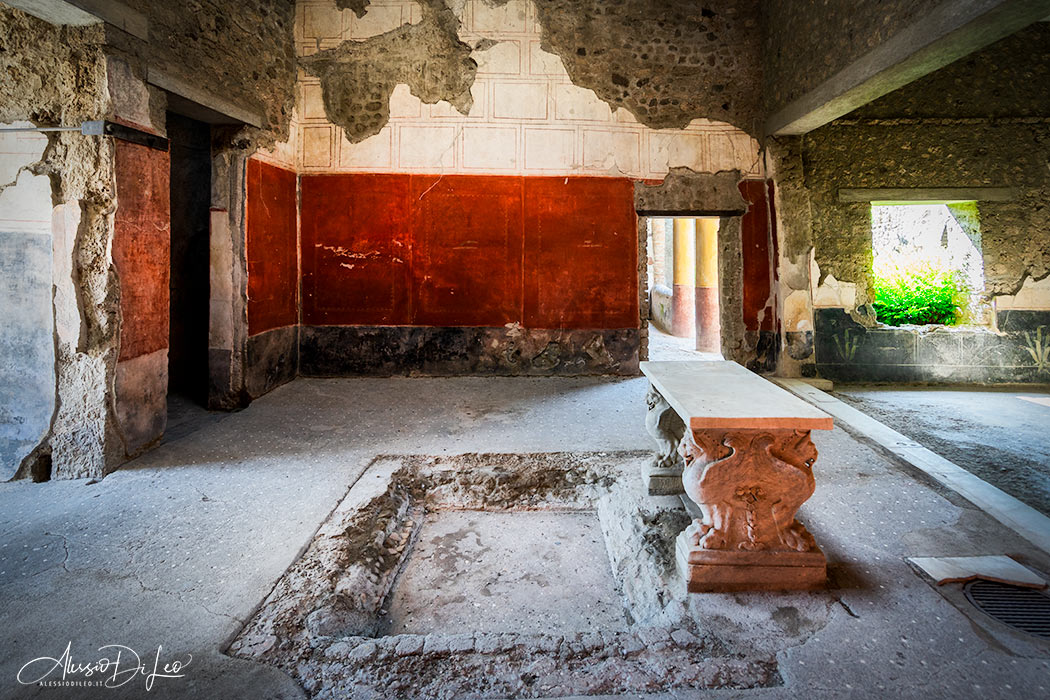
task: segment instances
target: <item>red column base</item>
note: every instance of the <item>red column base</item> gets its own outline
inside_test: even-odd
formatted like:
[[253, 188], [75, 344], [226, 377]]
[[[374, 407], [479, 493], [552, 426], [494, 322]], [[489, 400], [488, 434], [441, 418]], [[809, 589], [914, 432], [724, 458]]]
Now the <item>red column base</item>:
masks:
[[693, 337], [695, 332], [696, 307], [695, 286], [674, 284], [673, 288], [672, 307], [672, 335], [678, 337]]

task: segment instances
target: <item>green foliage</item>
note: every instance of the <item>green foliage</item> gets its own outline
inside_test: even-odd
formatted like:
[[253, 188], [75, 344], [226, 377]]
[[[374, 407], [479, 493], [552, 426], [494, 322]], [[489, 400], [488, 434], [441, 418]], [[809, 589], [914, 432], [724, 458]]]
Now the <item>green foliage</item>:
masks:
[[968, 292], [967, 286], [960, 272], [928, 263], [906, 268], [894, 268], [875, 272], [873, 284], [875, 295], [874, 305], [878, 320], [892, 326], [907, 324], [942, 324], [951, 325], [959, 323], [964, 319], [966, 300]]

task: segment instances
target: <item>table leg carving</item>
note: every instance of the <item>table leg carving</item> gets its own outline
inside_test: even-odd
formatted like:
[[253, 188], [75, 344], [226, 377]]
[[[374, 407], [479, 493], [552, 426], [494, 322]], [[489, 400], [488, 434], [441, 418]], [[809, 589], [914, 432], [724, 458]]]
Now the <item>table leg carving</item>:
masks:
[[691, 590], [767, 590], [817, 587], [825, 578], [825, 558], [810, 533], [794, 518], [800, 506], [814, 493], [815, 483], [812, 468], [818, 454], [807, 430], [694, 430], [687, 433], [678, 448], [684, 459], [683, 484], [685, 493], [699, 506], [704, 518], [695, 520], [681, 535], [678, 542], [679, 560]]
[[646, 398], [648, 409], [645, 426], [657, 445], [656, 454], [646, 466], [643, 474], [650, 494], [657, 495], [665, 495], [681, 493], [682, 489], [681, 475], [683, 467], [678, 448], [685, 432], [685, 424], [657, 389], [650, 385]]

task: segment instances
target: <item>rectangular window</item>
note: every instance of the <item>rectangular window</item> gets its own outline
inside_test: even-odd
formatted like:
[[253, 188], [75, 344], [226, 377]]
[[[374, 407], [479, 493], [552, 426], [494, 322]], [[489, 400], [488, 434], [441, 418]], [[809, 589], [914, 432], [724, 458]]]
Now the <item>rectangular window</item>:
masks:
[[938, 202], [901, 204], [872, 202], [871, 210], [874, 304], [879, 321], [888, 325], [925, 324], [954, 325], [985, 322], [988, 316], [987, 303], [984, 299], [984, 275], [979, 216], [976, 201], [964, 202]]

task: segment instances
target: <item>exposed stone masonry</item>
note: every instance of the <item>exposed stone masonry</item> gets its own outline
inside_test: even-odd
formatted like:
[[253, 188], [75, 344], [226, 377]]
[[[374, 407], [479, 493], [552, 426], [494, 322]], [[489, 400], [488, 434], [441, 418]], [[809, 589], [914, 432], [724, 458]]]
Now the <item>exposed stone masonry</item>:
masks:
[[432, 104], [446, 100], [464, 115], [468, 113], [473, 102], [470, 90], [478, 66], [470, 56], [474, 48], [458, 39], [459, 20], [443, 0], [425, 0], [421, 3], [423, 15], [421, 23], [405, 25], [391, 32], [363, 41], [345, 41], [337, 48], [321, 51], [300, 60], [304, 69], [321, 79], [325, 109], [330, 120], [344, 129], [352, 144], [378, 133], [390, 118], [389, 99], [396, 85], [403, 82], [425, 103]]
[[543, 31], [543, 49], [559, 55], [575, 85], [591, 89], [614, 108], [624, 106], [641, 122], [653, 128], [681, 128], [697, 117], [727, 122], [751, 134], [758, 134], [760, 81], [759, 66], [760, 33], [758, 0], [708, 0], [702, 3], [682, 3], [671, 0], [618, 0], [614, 3], [601, 0], [557, 0], [535, 4]]

